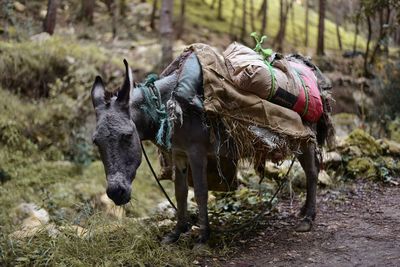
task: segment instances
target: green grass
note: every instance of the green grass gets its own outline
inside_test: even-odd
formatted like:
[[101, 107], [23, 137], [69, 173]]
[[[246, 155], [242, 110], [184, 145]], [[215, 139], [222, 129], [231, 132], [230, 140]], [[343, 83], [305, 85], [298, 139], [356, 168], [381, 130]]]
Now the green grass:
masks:
[[[224, 1], [223, 17], [225, 19], [221, 21], [217, 19], [217, 7], [213, 10], [210, 8], [212, 0], [206, 0], [209, 6], [205, 6], [201, 0], [191, 0], [186, 3], [187, 9], [187, 15], [190, 22], [205, 28], [222, 33], [229, 33], [229, 27], [231, 22], [233, 1]], [[304, 45], [305, 35], [305, 11], [304, 6], [294, 3], [294, 23], [292, 23], [292, 13], [290, 11], [287, 23], [286, 40], [291, 47], [294, 47], [293, 51], [301, 51], [305, 49]], [[271, 43], [279, 28], [279, 0], [269, 1], [268, 22], [266, 33]], [[335, 23], [327, 19], [325, 21], [325, 45], [326, 49], [335, 50], [339, 50], [338, 42], [336, 36], [336, 28]], [[308, 48], [315, 48], [317, 43], [318, 21], [318, 14], [314, 11], [310, 9], [309, 16], [309, 44]], [[347, 30], [340, 26], [341, 38], [342, 36], [343, 49], [352, 49], [354, 34], [351, 30]], [[240, 36], [242, 16], [242, 5], [240, 0], [236, 13], [235, 26], [234, 33]], [[358, 43], [360, 49], [365, 49], [365, 40], [359, 36]], [[255, 14], [263, 2], [260, 0], [255, 0], [254, 4]], [[256, 18], [256, 29], [258, 32], [261, 27], [261, 18]], [[252, 32], [249, 15], [247, 22], [247, 29], [248, 35]], [[178, 14], [178, 4], [177, 2], [175, 13]], [[248, 9], [250, 8], [248, 3]]]

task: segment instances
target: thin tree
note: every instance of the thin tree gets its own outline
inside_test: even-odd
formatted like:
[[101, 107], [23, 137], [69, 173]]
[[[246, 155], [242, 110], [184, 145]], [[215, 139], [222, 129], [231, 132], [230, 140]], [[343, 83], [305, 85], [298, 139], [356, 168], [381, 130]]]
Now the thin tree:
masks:
[[222, 9], [223, 11], [223, 0], [218, 0], [218, 12], [217, 19], [219, 20], [223, 20]]
[[89, 23], [89, 25], [93, 25], [93, 17], [95, 4], [95, 0], [81, 0], [81, 19]]
[[185, 16], [186, 6], [186, 2], [185, 0], [181, 0], [180, 3], [180, 16], [178, 25], [177, 34], [177, 38], [180, 39], [183, 34], [184, 30], [185, 22]]
[[172, 25], [173, 7], [173, 0], [162, 0], [161, 12], [160, 19], [160, 32], [162, 52], [161, 67], [164, 68], [172, 61], [173, 57], [173, 52], [172, 48], [173, 44], [173, 29]]
[[295, 15], [294, 0], [291, 0], [290, 7], [291, 13], [290, 11], [291, 19], [291, 25], [293, 37], [293, 41], [296, 45], [297, 41], [297, 36], [298, 34], [295, 29], [296, 28], [295, 25]]
[[211, 9], [214, 9], [215, 7], [216, 2], [217, 4], [217, 0], [213, 0], [211, 5]]
[[250, 16], [251, 28], [252, 32], [255, 32], [256, 30], [255, 24], [254, 9], [254, 0], [250, 0]]
[[236, 12], [238, 8], [238, 0], [233, 0], [232, 13], [232, 15], [231, 19], [229, 32], [231, 37], [231, 39], [236, 40], [236, 34], [234, 32], [235, 27], [236, 23], [236, 18], [237, 12]]
[[359, 31], [359, 26], [361, 14], [361, 7], [360, 5], [360, 10], [356, 13], [355, 22], [355, 29], [353, 45], [353, 55], [356, 51], [357, 47], [357, 43]]
[[370, 60], [370, 64], [374, 64], [377, 55], [381, 48], [381, 44], [383, 40], [386, 43], [388, 36], [387, 36], [389, 31], [388, 31], [390, 20], [391, 13], [391, 9], [390, 2], [388, 1], [384, 1], [379, 7], [378, 5], [379, 11], [379, 34], [372, 54]]
[[325, 54], [324, 49], [324, 44], [325, 22], [326, 1], [327, 0], [319, 0], [319, 17], [318, 30], [317, 49], [317, 55], [321, 55], [320, 56]]
[[111, 19], [111, 24], [113, 37], [114, 39], [117, 35], [117, 28], [118, 12], [119, 10], [117, 6], [117, 0], [105, 0], [105, 3], [107, 7], [109, 15], [110, 15]]
[[367, 25], [368, 30], [367, 41], [366, 50], [364, 56], [364, 76], [367, 77], [371, 77], [371, 74], [369, 70], [368, 61], [370, 47], [370, 43], [372, 38], [372, 26], [370, 14], [368, 14], [366, 15]]
[[150, 26], [153, 31], [155, 28], [155, 21], [157, 9], [158, 0], [153, 0], [152, 9], [150, 20]]
[[339, 48], [341, 51], [343, 50], [341, 36], [340, 30], [339, 19], [341, 8], [339, 7], [341, 5], [341, 1], [338, 2], [339, 6], [337, 6], [336, 7], [335, 21], [336, 27], [336, 32]]
[[308, 46], [309, 38], [309, 0], [305, 0], [305, 41], [304, 45], [307, 47]]
[[45, 19], [43, 23], [43, 31], [49, 33], [51, 36], [54, 32], [54, 30], [56, 25], [56, 21], [57, 9], [59, 4], [59, 0], [48, 0], [47, 13]]
[[286, 27], [288, 14], [290, 6], [290, 5], [287, 0], [280, 0], [280, 13], [279, 20], [280, 20], [278, 32], [274, 40], [273, 44], [277, 51], [283, 51], [283, 43], [285, 38], [286, 32]]
[[246, 22], [247, 12], [247, 4], [246, 6], [247, 0], [243, 0], [242, 3], [242, 23], [240, 39], [243, 43], [244, 42], [247, 30], [246, 28], [247, 20]]
[[[263, 1], [262, 5], [260, 9], [262, 16], [262, 20], [261, 27], [260, 31], [262, 35], [266, 34], [267, 20], [268, 5], [268, 1], [267, 0], [263, 0]], [[259, 13], [260, 15], [260, 12]]]

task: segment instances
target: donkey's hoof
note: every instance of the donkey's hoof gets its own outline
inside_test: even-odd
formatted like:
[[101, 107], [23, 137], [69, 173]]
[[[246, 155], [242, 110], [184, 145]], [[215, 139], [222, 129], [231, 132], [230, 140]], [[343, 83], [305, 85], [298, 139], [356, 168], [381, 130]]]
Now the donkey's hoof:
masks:
[[175, 232], [172, 232], [168, 234], [162, 239], [161, 243], [164, 244], [172, 244], [178, 241], [180, 237], [180, 234]]
[[307, 232], [311, 231], [312, 227], [312, 220], [311, 220], [307, 218], [304, 219], [296, 226], [295, 231], [298, 232]]

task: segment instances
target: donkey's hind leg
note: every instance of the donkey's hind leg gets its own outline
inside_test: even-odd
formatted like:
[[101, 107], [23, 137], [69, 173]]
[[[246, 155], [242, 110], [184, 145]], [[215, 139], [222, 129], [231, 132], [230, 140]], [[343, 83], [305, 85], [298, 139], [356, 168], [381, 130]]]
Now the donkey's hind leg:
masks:
[[191, 228], [188, 222], [187, 209], [188, 183], [187, 179], [188, 173], [188, 169], [187, 160], [182, 158], [178, 158], [174, 157], [175, 177], [174, 186], [175, 184], [175, 195], [177, 202], [177, 223], [174, 230], [166, 236], [164, 237], [163, 242], [167, 244], [176, 242], [179, 238], [181, 234], [186, 232]]
[[302, 154], [297, 157], [306, 175], [307, 182], [307, 186], [306, 201], [299, 214], [304, 218], [296, 228], [296, 231], [301, 232], [306, 232], [311, 230], [312, 226], [312, 222], [316, 216], [316, 202], [317, 184], [319, 171], [320, 167], [320, 163], [318, 157], [316, 144], [312, 143], [309, 143], [302, 145], [301, 150]]

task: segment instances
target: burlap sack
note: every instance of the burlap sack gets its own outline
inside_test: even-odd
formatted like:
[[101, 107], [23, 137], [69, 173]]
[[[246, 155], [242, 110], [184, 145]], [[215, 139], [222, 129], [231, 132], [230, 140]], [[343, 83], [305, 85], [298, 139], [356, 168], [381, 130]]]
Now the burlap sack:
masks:
[[251, 49], [241, 44], [234, 42], [223, 52], [223, 54], [228, 71], [231, 79], [237, 88], [239, 89], [256, 95], [263, 99], [266, 99], [270, 96], [271, 92], [270, 93], [272, 78], [270, 72], [264, 62], [262, 57], [257, 53]]

